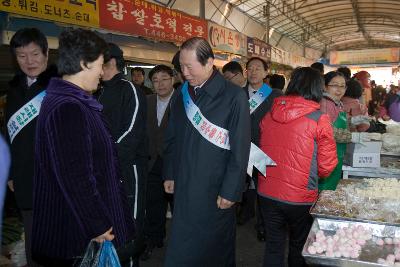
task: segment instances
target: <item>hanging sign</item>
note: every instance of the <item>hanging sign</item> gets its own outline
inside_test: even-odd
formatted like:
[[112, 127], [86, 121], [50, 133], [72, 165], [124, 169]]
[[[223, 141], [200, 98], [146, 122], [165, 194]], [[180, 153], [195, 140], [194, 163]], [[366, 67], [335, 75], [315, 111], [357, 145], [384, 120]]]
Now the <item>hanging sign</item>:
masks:
[[208, 32], [209, 42], [212, 48], [216, 50], [247, 56], [247, 39], [245, 35], [233, 30], [223, 27], [211, 22], [208, 22]]
[[330, 52], [330, 65], [345, 65], [368, 64], [391, 63], [398, 63], [399, 59], [399, 48], [388, 48], [384, 49], [374, 49], [358, 50], [338, 51], [334, 51]]
[[140, 0], [102, 0], [100, 6], [100, 27], [105, 29], [149, 38], [162, 41], [167, 41], [181, 43], [192, 37], [200, 37], [207, 38], [207, 22], [199, 18], [191, 16], [185, 13], [167, 8], [156, 4]]
[[94, 0], [17, 0], [0, 0], [0, 10], [6, 12], [18, 14], [31, 17], [66, 23], [76, 25], [91, 27], [99, 27], [99, 10], [98, 1]]
[[259, 57], [269, 61], [271, 60], [271, 46], [264, 42], [260, 40], [255, 38], [247, 37], [247, 56], [250, 57]]

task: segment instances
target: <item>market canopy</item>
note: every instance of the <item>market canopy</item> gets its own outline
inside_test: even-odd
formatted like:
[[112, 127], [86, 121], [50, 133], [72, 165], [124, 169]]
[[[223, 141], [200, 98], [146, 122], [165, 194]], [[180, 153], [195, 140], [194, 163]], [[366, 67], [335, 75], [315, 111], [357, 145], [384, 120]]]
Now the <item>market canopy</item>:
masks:
[[399, 47], [400, 43], [400, 4], [398, 0], [224, 0], [239, 9], [261, 24], [266, 25], [269, 18], [269, 26], [279, 33], [302, 45], [324, 51], [366, 48]]

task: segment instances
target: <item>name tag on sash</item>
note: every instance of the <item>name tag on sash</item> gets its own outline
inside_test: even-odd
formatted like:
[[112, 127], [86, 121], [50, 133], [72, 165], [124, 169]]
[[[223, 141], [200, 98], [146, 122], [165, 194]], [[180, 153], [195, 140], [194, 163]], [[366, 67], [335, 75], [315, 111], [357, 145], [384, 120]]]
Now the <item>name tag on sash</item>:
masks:
[[263, 83], [262, 87], [249, 99], [250, 110], [250, 114], [251, 114], [268, 98], [272, 91], [271, 87], [270, 87], [264, 83]]
[[36, 117], [38, 116], [43, 99], [47, 92], [43, 91], [37, 95], [23, 106], [16, 112], [11, 116], [7, 124], [8, 133], [10, 138], [11, 143], [12, 143], [16, 135], [27, 125]]
[[[247, 174], [252, 177], [253, 167], [257, 168], [265, 177], [266, 175], [266, 166], [276, 165], [276, 163], [266, 154], [258, 147], [253, 143], [251, 143], [249, 158], [247, 169]], [[263, 83], [262, 87], [249, 99], [250, 111], [250, 115], [268, 98], [272, 91], [271, 87]]]
[[188, 82], [185, 82], [182, 88], [182, 92], [184, 105], [187, 117], [196, 130], [208, 141], [213, 144], [223, 149], [230, 150], [229, 135], [229, 131], [212, 123], [202, 114], [200, 110], [195, 104], [191, 98], [188, 91]]

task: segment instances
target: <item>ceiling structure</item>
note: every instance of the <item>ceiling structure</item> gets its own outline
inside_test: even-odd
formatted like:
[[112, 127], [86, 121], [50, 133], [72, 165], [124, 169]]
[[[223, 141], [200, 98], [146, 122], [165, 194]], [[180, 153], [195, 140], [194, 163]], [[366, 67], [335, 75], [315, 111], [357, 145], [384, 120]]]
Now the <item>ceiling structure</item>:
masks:
[[400, 0], [223, 0], [232, 6], [232, 8], [237, 8], [257, 22], [267, 26], [268, 22], [270, 27], [275, 31], [303, 46], [312, 48], [327, 52], [331, 50], [341, 50], [371, 48], [396, 47], [400, 46]]

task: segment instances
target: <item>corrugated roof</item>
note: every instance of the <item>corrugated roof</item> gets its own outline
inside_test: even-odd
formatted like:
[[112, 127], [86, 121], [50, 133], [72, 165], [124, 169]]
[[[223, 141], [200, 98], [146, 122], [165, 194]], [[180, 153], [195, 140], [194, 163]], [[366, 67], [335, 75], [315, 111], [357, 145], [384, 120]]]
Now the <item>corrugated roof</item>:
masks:
[[254, 20], [262, 24], [266, 25], [265, 7], [269, 6], [269, 14], [270, 26], [276, 31], [293, 40], [298, 44], [321, 50], [334, 50], [383, 47], [395, 47], [400, 46], [400, 0], [224, 0], [250, 16]]

